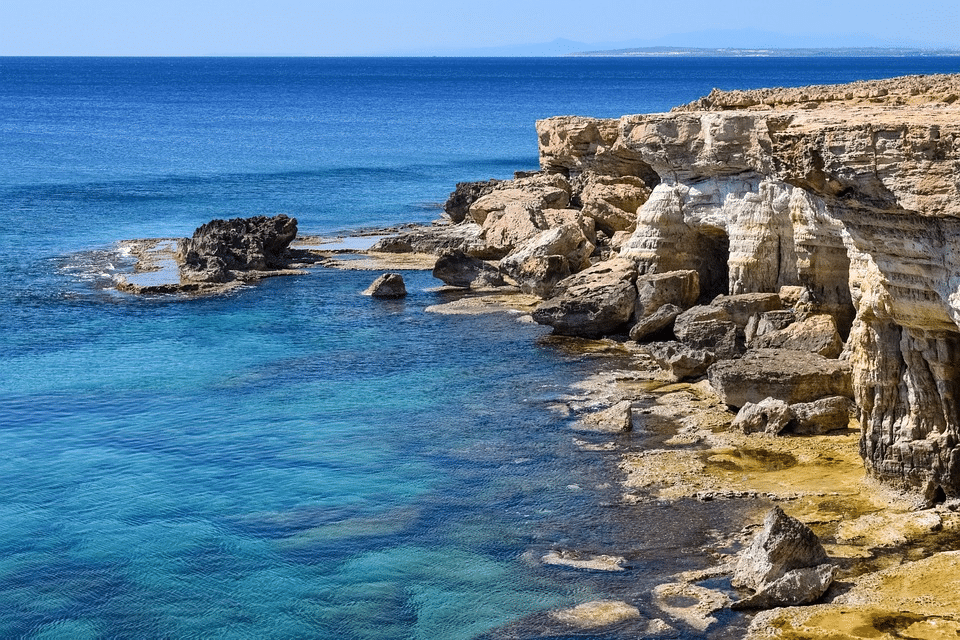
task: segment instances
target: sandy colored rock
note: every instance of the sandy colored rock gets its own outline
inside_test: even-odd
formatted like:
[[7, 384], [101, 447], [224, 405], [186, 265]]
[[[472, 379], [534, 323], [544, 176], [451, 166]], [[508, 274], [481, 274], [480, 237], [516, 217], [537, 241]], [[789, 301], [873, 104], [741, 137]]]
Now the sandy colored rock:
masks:
[[376, 298], [393, 299], [406, 297], [407, 293], [402, 275], [395, 273], [387, 273], [376, 279], [362, 294]]
[[600, 600], [585, 603], [572, 608], [550, 613], [555, 620], [577, 628], [590, 629], [612, 625], [628, 620], [637, 619], [641, 617], [639, 610], [633, 606], [621, 601], [609, 600]]
[[758, 403], [767, 398], [775, 398], [791, 404], [811, 401], [830, 396], [852, 397], [850, 366], [847, 362], [830, 359], [808, 352], [771, 349], [751, 350], [742, 359], [717, 362], [708, 369], [708, 380], [727, 405], [742, 407], [748, 402]]
[[751, 348], [759, 349], [766, 348], [786, 349], [807, 351], [818, 354], [826, 358], [838, 358], [843, 350], [843, 342], [837, 330], [836, 323], [831, 316], [824, 314], [817, 314], [791, 324], [780, 330], [764, 332], [753, 341]]

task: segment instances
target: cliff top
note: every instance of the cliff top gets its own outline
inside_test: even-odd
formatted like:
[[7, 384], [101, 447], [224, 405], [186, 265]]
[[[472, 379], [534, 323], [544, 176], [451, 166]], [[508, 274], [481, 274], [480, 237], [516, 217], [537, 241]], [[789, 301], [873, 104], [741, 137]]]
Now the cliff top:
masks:
[[715, 89], [708, 95], [690, 103], [674, 108], [672, 112], [715, 111], [746, 109], [768, 109], [773, 110], [830, 108], [840, 106], [889, 106], [952, 105], [960, 99], [960, 74], [918, 75], [834, 85], [817, 85], [794, 88], [770, 88], [764, 89], [723, 91]]

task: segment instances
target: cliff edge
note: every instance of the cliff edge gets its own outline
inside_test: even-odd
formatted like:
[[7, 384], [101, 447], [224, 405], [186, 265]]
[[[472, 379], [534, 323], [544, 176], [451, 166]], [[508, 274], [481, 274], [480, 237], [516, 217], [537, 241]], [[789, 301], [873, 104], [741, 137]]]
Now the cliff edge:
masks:
[[817, 312], [831, 315], [846, 343], [841, 359], [851, 364], [853, 394], [862, 427], [860, 451], [870, 474], [898, 488], [921, 492], [929, 503], [960, 496], [960, 145], [960, 75], [910, 77], [833, 86], [718, 92], [668, 113], [624, 116], [618, 119], [555, 117], [537, 122], [542, 171], [577, 182], [652, 186], [649, 196], [636, 210], [636, 228], [618, 247], [619, 257], [634, 260], [641, 274], [697, 270], [704, 294], [777, 293], [785, 287], [800, 287]]

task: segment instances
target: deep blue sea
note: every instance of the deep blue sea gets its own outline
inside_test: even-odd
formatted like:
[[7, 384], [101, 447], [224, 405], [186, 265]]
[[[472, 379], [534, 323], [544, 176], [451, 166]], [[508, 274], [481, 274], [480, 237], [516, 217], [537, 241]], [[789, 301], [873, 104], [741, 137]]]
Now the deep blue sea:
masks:
[[[537, 167], [535, 119], [562, 114], [605, 116], [667, 110], [711, 90], [828, 83], [910, 74], [960, 71], [957, 58], [765, 59], [234, 59], [0, 58], [0, 565], [0, 638], [302, 638], [366, 640], [568, 637], [545, 624], [547, 611], [598, 599], [627, 599], [649, 617], [665, 617], [650, 602], [649, 590], [673, 572], [710, 565], [705, 547], [718, 532], [743, 526], [732, 504], [623, 504], [619, 499], [616, 451], [589, 451], [577, 445], [570, 421], [551, 409], [575, 383], [611, 361], [582, 354], [511, 315], [455, 316], [424, 311], [445, 298], [428, 272], [407, 272], [407, 300], [384, 303], [359, 294], [377, 273], [316, 268], [307, 276], [276, 278], [225, 295], [201, 298], [126, 296], [109, 289], [109, 274], [130, 266], [115, 251], [120, 239], [186, 236], [208, 219], [286, 213], [299, 219], [300, 233], [323, 234], [433, 220], [456, 181], [507, 177]], [[553, 548], [626, 555], [630, 569], [617, 575], [544, 566], [538, 559]], [[726, 617], [705, 635], [737, 638], [745, 619]], [[575, 637], [637, 638], [642, 627], [630, 624]], [[642, 429], [613, 439], [622, 450], [642, 445]], [[705, 637], [677, 623], [678, 637]]]

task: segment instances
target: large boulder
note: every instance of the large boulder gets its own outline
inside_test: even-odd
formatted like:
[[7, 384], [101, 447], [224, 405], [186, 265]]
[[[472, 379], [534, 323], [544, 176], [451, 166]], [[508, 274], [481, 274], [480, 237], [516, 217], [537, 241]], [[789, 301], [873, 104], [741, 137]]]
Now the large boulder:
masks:
[[685, 270], [637, 276], [637, 287], [638, 293], [635, 308], [635, 316], [638, 320], [653, 314], [664, 305], [669, 304], [677, 306], [682, 310], [687, 309], [695, 304], [700, 294], [699, 279], [698, 272], [693, 270]]
[[482, 230], [478, 224], [464, 222], [456, 225], [440, 225], [429, 227], [420, 227], [382, 238], [370, 248], [370, 252], [395, 253], [419, 253], [437, 255], [452, 251], [464, 251], [472, 254], [481, 243], [480, 238]]
[[406, 297], [407, 293], [404, 281], [401, 275], [396, 273], [387, 273], [376, 279], [363, 293], [376, 298], [391, 299], [397, 299]]
[[645, 316], [638, 320], [629, 331], [629, 339], [639, 342], [664, 331], [673, 324], [676, 318], [682, 311], [678, 306], [671, 304], [666, 304], [658, 308], [653, 314]]
[[766, 312], [782, 309], [782, 302], [778, 294], [772, 293], [745, 293], [747, 294], [727, 295], [717, 296], [709, 305], [724, 310], [730, 315], [730, 319], [736, 324], [740, 331], [744, 331], [751, 317]]
[[636, 297], [637, 266], [631, 259], [615, 258], [590, 267], [561, 281], [557, 286], [554, 297], [541, 303], [532, 314], [534, 321], [551, 326], [556, 334], [594, 338], [615, 333], [624, 329], [632, 316]]
[[594, 246], [586, 237], [580, 225], [573, 223], [566, 223], [539, 233], [522, 244], [512, 253], [500, 261], [500, 270], [515, 281], [524, 293], [531, 293], [547, 298], [559, 281], [589, 265]]
[[712, 351], [692, 348], [679, 342], [673, 341], [667, 342], [651, 343], [645, 347], [654, 361], [676, 381], [700, 377], [706, 372], [709, 366], [715, 362], [715, 356]]
[[819, 435], [833, 431], [848, 429], [850, 425], [850, 419], [855, 407], [854, 403], [850, 398], [841, 396], [832, 396], [811, 402], [794, 404], [790, 407], [795, 417], [795, 421], [791, 431], [803, 435]]
[[825, 550], [814, 532], [800, 521], [786, 514], [778, 507], [774, 507], [765, 517], [762, 528], [747, 548], [741, 553], [736, 565], [731, 583], [734, 587], [755, 590], [755, 595], [734, 604], [734, 608], [757, 608], [800, 605], [815, 601], [826, 591], [833, 579], [835, 567], [831, 564]]
[[742, 406], [731, 424], [731, 428], [741, 431], [746, 434], [760, 432], [776, 435], [788, 427], [796, 417], [792, 409], [786, 402], [773, 398], [767, 398], [758, 403], [748, 402]]
[[611, 236], [620, 231], [634, 231], [637, 219], [637, 211], [649, 197], [651, 189], [641, 178], [633, 176], [608, 176], [589, 172], [581, 176], [582, 187], [578, 194], [584, 214], [594, 218], [598, 229]]
[[843, 342], [838, 332], [834, 318], [825, 314], [817, 314], [788, 325], [782, 329], [765, 333], [755, 338], [751, 346], [755, 348], [772, 348], [798, 350], [813, 352], [828, 358], [838, 358], [843, 348]]
[[191, 238], [180, 240], [176, 257], [179, 265], [181, 282], [205, 282], [220, 283], [235, 279], [236, 272], [273, 270], [285, 268], [287, 264], [285, 253], [297, 234], [297, 220], [281, 214], [273, 217], [260, 216], [225, 220], [213, 220], [197, 228]]
[[532, 212], [541, 211], [548, 208], [566, 208], [570, 203], [570, 185], [563, 177], [555, 174], [541, 174], [530, 177], [500, 182], [488, 193], [480, 197], [470, 205], [467, 217], [480, 225], [484, 225], [490, 215], [501, 216], [509, 209], [521, 209]]
[[446, 284], [455, 287], [479, 289], [504, 285], [503, 278], [499, 270], [482, 260], [469, 256], [459, 249], [443, 253], [438, 259], [433, 268], [432, 275]]
[[810, 352], [773, 349], [762, 349], [747, 352], [741, 359], [719, 361], [708, 369], [708, 378], [712, 386], [724, 402], [730, 406], [741, 407], [749, 402], [758, 403], [770, 397], [785, 401], [790, 404], [809, 402], [829, 396], [853, 397], [850, 364], [844, 361], [829, 359]]
[[674, 322], [674, 333], [678, 340], [693, 349], [711, 351], [719, 358], [724, 359], [737, 357], [744, 352], [744, 343], [729, 311], [721, 307], [709, 305], [698, 305], [687, 310], [677, 316]]

